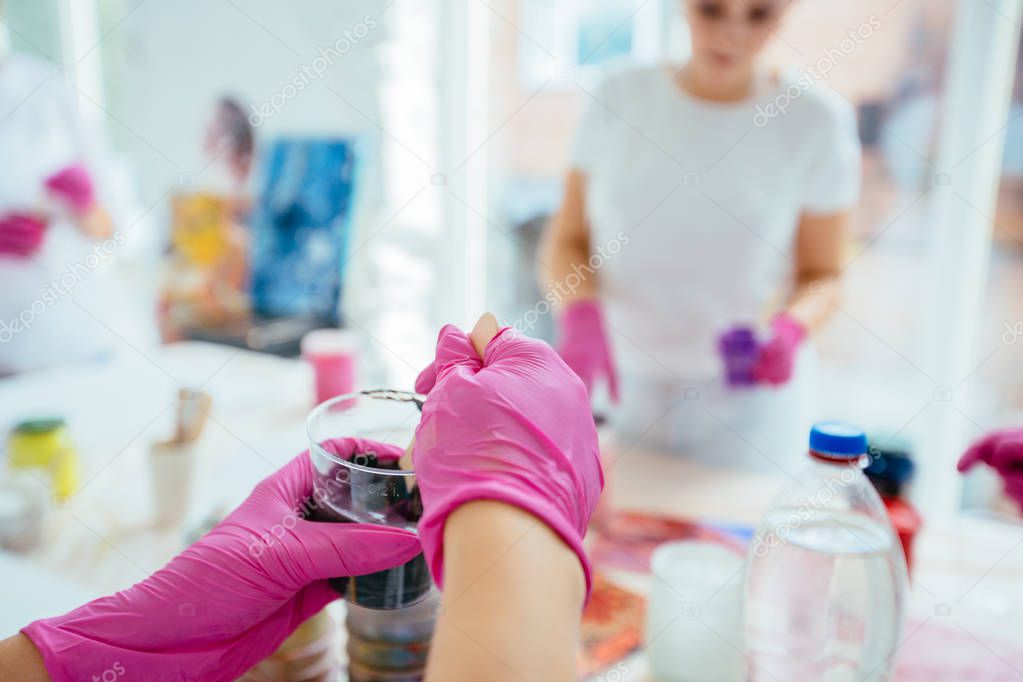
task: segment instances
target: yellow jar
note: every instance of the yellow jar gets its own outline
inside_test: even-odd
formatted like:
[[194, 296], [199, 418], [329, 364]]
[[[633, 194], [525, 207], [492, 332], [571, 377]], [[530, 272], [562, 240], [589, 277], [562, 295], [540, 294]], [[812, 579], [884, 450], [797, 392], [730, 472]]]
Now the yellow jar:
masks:
[[64, 450], [73, 449], [64, 420], [59, 418], [30, 420], [20, 423], [12, 430], [8, 443], [8, 453], [11, 466], [25, 468], [31, 467], [48, 469], [52, 467], [59, 453]]

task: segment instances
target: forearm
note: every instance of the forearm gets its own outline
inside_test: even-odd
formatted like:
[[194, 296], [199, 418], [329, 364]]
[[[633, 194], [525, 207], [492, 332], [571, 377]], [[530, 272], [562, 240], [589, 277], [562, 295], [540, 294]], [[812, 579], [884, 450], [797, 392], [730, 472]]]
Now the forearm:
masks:
[[827, 215], [803, 215], [800, 220], [794, 254], [795, 286], [785, 305], [785, 312], [796, 321], [810, 334], [817, 329], [835, 312], [841, 297], [841, 278], [852, 220], [851, 210]]
[[18, 680], [22, 682], [50, 682], [50, 678], [44, 666], [42, 656], [28, 637], [19, 633], [0, 642], [0, 675], [3, 679]]
[[598, 275], [587, 266], [591, 255], [589, 233], [585, 212], [585, 176], [574, 170], [566, 178], [564, 199], [560, 210], [552, 218], [545, 233], [541, 250], [541, 260], [548, 267], [540, 269], [541, 289], [554, 288], [561, 305], [577, 300], [596, 297], [598, 292]]
[[800, 276], [786, 305], [784, 312], [800, 323], [809, 334], [818, 329], [834, 314], [841, 299], [842, 281], [838, 274], [833, 272], [808, 272]]
[[91, 238], [96, 239], [108, 239], [113, 233], [113, 224], [109, 214], [100, 206], [96, 204], [82, 214], [75, 217], [75, 223], [82, 232]]
[[430, 681], [459, 682], [485, 679], [494, 682], [532, 680], [552, 681], [577, 679], [576, 658], [579, 641], [579, 624], [586, 583], [578, 558], [547, 525], [520, 509], [499, 502], [481, 501], [465, 504], [448, 517], [445, 528], [445, 585], [443, 604], [432, 645], [426, 679]]
[[545, 290], [552, 288], [557, 294], [561, 306], [576, 300], [594, 298], [598, 295], [597, 274], [582, 266], [587, 265], [590, 257], [589, 247], [587, 242], [556, 237], [560, 229], [556, 223], [564, 219], [559, 215], [552, 218], [551, 231], [556, 235], [549, 239], [544, 249], [544, 261], [550, 268], [541, 268], [541, 288]]

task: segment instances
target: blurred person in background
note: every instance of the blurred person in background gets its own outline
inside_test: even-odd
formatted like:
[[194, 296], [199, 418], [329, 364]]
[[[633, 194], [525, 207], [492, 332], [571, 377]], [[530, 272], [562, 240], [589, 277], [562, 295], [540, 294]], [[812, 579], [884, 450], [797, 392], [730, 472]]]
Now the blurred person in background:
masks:
[[69, 73], [39, 59], [9, 50], [5, 34], [0, 42], [0, 182], [0, 376], [108, 353], [113, 337], [93, 317], [110, 298], [103, 295], [102, 268], [124, 240], [123, 235], [114, 233], [112, 220], [99, 201], [90, 149], [92, 141], [76, 110]]
[[255, 145], [254, 130], [244, 109], [236, 98], [225, 95], [217, 101], [213, 114], [207, 123], [202, 145], [202, 149], [210, 171], [204, 181], [208, 189], [236, 199], [239, 203], [237, 210], [242, 213], [248, 209], [247, 187], [252, 169]]
[[[687, 63], [638, 68], [609, 75], [589, 99], [572, 148], [562, 207], [545, 235], [545, 261], [553, 266], [550, 285], [561, 293], [558, 350], [589, 388], [604, 380], [618, 405], [614, 424], [627, 443], [637, 437], [654, 446], [746, 464], [763, 457], [738, 454], [747, 444], [774, 461], [784, 453], [797, 453], [805, 425], [810, 361], [805, 341], [831, 312], [852, 210], [859, 197], [861, 155], [853, 107], [819, 82], [823, 75], [809, 66], [794, 72], [768, 70], [760, 61], [761, 52], [777, 31], [794, 0], [684, 0], [693, 52]], [[750, 358], [750, 386], [729, 388], [720, 347], [741, 328], [767, 324]]]

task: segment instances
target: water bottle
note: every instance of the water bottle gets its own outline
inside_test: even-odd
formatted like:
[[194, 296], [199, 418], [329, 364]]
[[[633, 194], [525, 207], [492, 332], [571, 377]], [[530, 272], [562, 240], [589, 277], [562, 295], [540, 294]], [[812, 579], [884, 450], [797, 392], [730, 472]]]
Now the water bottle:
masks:
[[882, 682], [890, 678], [903, 620], [907, 571], [905, 561], [882, 501], [861, 470], [867, 463], [867, 440], [862, 429], [836, 422], [821, 422], [811, 428], [807, 464], [779, 496], [761, 522], [751, 544], [744, 591], [744, 634], [747, 653], [746, 680], [784, 682]]

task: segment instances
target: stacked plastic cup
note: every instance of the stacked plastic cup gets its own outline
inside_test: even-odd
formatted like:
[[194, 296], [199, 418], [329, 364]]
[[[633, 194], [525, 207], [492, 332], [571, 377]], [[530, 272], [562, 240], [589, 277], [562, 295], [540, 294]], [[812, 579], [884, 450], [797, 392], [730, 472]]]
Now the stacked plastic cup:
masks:
[[[311, 459], [315, 469], [314, 498], [310, 518], [324, 522], [380, 524], [415, 531], [422, 509], [413, 471], [401, 468], [399, 457], [411, 440], [420, 416], [421, 396], [395, 391], [367, 391], [338, 396], [315, 407], [307, 422]], [[368, 575], [333, 579], [330, 584], [347, 600], [349, 682], [400, 682], [422, 680], [440, 596], [433, 584], [424, 557], [420, 555], [400, 566]], [[340, 438], [356, 438], [386, 445], [384, 449], [367, 445], [361, 452], [340, 454], [331, 441]]]

